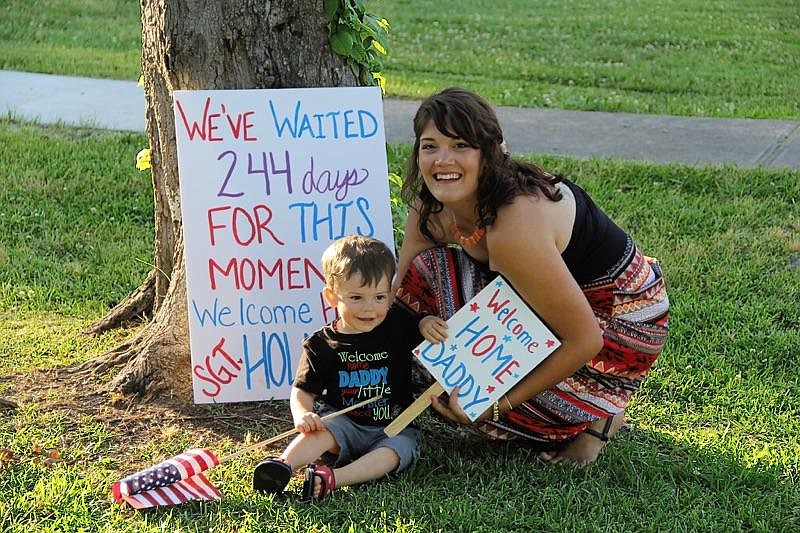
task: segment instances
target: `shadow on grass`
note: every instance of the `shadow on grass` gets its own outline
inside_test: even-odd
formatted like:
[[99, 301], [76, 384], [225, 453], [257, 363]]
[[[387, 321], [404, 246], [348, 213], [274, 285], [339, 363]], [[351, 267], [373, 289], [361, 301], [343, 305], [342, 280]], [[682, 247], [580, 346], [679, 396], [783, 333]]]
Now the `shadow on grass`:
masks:
[[462, 437], [440, 421], [424, 414], [421, 425], [425, 433], [424, 457], [410, 472], [390, 479], [336, 491], [333, 497], [314, 504], [299, 501], [300, 480], [294, 477], [285, 496], [276, 497], [253, 494], [249, 488], [250, 463], [229, 470], [219, 484], [223, 494], [222, 502], [153, 510], [143, 514], [174, 529], [218, 528], [220, 515], [231, 528], [244, 531], [305, 531], [311, 529], [337, 531], [520, 531], [781, 531], [796, 530], [800, 524], [800, 501], [789, 475], [777, 465], [757, 464], [749, 467], [723, 450], [701, 449], [675, 442], [671, 437], [635, 428], [624, 431], [606, 448], [596, 463], [583, 468], [567, 465], [546, 465], [539, 461], [535, 451], [520, 445]]
[[[67, 396], [71, 383], [33, 374], [30, 382], [16, 381], [14, 390], [26, 389], [40, 399], [35, 403], [20, 398], [20, 408], [4, 413], [0, 425], [3, 447], [13, 447], [16, 454], [36, 443], [60, 443], [68, 462], [48, 469], [25, 460], [6, 466], [0, 476], [0, 490], [7, 507], [0, 507], [0, 531], [34, 531], [58, 523], [71, 530], [104, 531], [363, 531], [789, 531], [800, 529], [800, 498], [796, 489], [797, 461], [789, 445], [758, 461], [749, 461], [738, 448], [712, 441], [702, 447], [676, 440], [672, 436], [633, 426], [618, 435], [605, 449], [596, 463], [585, 467], [542, 464], [534, 450], [521, 445], [461, 436], [454, 428], [427, 412], [418, 420], [424, 436], [423, 457], [411, 471], [393, 478], [336, 491], [333, 497], [314, 504], [299, 501], [301, 479], [295, 475], [284, 498], [254, 494], [251, 487], [252, 470], [259, 458], [279, 451], [288, 441], [237, 458], [213, 469], [208, 476], [223, 492], [221, 502], [197, 502], [140, 512], [110, 503], [110, 485], [116, 480], [190, 447], [207, 446], [220, 456], [243, 449], [247, 444], [289, 430], [291, 418], [286, 401], [207, 406], [125, 403], [125, 399], [112, 400], [99, 393]], [[31, 388], [33, 381], [52, 387], [51, 392]], [[14, 382], [14, 376], [4, 376], [0, 382]]]

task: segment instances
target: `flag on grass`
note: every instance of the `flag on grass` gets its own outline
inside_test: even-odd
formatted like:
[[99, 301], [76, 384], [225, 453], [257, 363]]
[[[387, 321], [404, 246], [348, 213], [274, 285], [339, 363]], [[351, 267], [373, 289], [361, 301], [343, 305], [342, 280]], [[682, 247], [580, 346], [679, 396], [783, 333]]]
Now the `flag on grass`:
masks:
[[205, 476], [202, 472], [220, 463], [218, 459], [209, 449], [190, 449], [151, 468], [137, 472], [113, 484], [112, 489], [113, 496], [118, 503], [126, 502], [137, 509], [178, 504], [193, 500], [201, 500], [220, 499], [220, 492]]

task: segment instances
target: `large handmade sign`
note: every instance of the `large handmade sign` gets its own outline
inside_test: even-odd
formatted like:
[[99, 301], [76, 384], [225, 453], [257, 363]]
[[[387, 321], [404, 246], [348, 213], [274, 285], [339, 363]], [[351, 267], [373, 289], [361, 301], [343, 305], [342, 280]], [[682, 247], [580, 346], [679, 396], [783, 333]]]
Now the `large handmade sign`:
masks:
[[197, 403], [224, 402], [287, 398], [304, 337], [334, 318], [335, 312], [320, 295], [324, 285], [320, 257], [332, 240], [354, 234], [376, 237], [393, 248], [382, 104], [379, 88], [348, 88], [206, 91], [174, 91], [174, 105], [183, 221], [194, 398]]
[[561, 345], [555, 336], [503, 278], [499, 276], [448, 320], [449, 337], [446, 342], [434, 344], [424, 341], [414, 351], [421, 362], [447, 392], [459, 385], [458, 402], [472, 422], [551, 353]]

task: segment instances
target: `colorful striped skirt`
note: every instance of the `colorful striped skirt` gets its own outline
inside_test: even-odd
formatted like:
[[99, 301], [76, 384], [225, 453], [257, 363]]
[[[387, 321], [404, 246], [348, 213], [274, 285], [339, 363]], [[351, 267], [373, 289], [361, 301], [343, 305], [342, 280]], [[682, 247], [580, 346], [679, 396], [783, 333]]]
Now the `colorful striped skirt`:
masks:
[[[539, 394], [502, 416], [499, 421], [476, 424], [473, 429], [490, 438], [499, 439], [522, 439], [543, 448], [557, 447], [578, 435], [594, 422], [624, 411], [629, 400], [661, 352], [667, 336], [669, 302], [658, 260], [644, 256], [630, 240], [624, 257], [601, 278], [580, 285], [603, 330], [604, 346], [596, 356], [574, 374], [552, 388]], [[405, 275], [397, 295], [399, 304], [416, 313], [434, 314], [447, 319], [498, 275], [474, 260], [459, 248], [442, 246], [427, 250], [417, 257]], [[419, 364], [414, 373], [417, 388], [422, 391], [433, 379]]]

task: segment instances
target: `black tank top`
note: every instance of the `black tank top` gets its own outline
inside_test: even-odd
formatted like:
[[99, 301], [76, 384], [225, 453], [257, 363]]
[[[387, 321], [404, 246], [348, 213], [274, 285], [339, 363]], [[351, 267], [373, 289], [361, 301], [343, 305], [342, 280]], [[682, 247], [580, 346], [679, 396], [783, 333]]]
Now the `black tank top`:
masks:
[[569, 187], [575, 197], [576, 207], [575, 219], [569, 243], [562, 256], [568, 269], [579, 284], [583, 284], [601, 277], [618, 264], [625, 254], [629, 238], [627, 234], [614, 223], [592, 200], [584, 190], [575, 184], [565, 179], [563, 182]]

